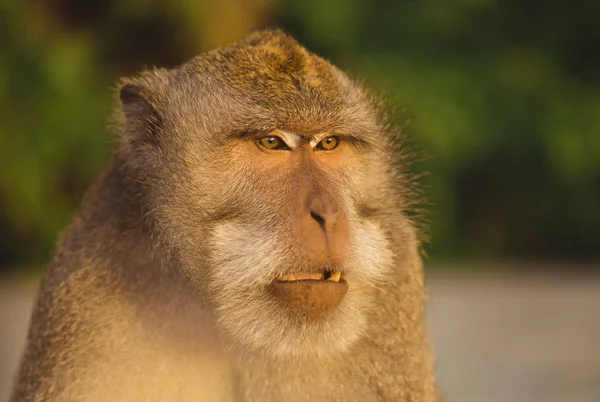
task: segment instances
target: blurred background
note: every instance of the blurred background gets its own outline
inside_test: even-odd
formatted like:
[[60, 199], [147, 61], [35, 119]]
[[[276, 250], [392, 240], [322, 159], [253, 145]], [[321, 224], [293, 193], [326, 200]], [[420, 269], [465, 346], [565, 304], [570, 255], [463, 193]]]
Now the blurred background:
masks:
[[0, 401], [6, 400], [22, 345], [39, 275], [50, 257], [59, 232], [67, 225], [83, 194], [110, 151], [114, 138], [106, 128], [114, 104], [114, 82], [121, 76], [134, 74], [146, 66], [176, 66], [201, 51], [239, 39], [254, 28], [281, 27], [309, 48], [371, 86], [386, 100], [395, 123], [402, 126], [419, 156], [415, 170], [430, 172], [420, 180], [428, 199], [429, 243], [426, 248], [430, 296], [428, 318], [437, 355], [439, 381], [449, 401], [600, 401], [600, 227], [600, 3], [595, 1], [433, 0], [209, 0], [185, 1], [131, 0], [127, 1], [5, 0], [0, 3], [0, 383]]

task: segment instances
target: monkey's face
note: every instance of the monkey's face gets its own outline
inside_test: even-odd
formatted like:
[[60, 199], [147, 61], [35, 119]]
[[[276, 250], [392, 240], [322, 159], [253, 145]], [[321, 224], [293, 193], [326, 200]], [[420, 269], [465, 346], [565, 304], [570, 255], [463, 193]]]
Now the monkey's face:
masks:
[[126, 87], [120, 93], [131, 130], [154, 131], [146, 125], [156, 123], [155, 135], [142, 137], [141, 154], [151, 197], [149, 211], [154, 216], [161, 239], [177, 254], [183, 272], [210, 303], [220, 332], [241, 346], [278, 356], [326, 354], [347, 348], [366, 330], [369, 311], [376, 308], [371, 297], [393, 267], [394, 252], [399, 253], [407, 224], [400, 210], [386, 136], [366, 95], [332, 65], [309, 53], [288, 37], [278, 34], [273, 37], [250, 38], [241, 45], [205, 55], [163, 78], [160, 71], [146, 81], [161, 79], [159, 94], [148, 101], [143, 89]]
[[199, 150], [191, 140], [180, 154], [187, 167], [176, 175], [186, 178], [184, 184], [173, 189], [170, 208], [176, 207], [183, 220], [177, 223], [182, 242], [178, 244], [185, 272], [209, 298], [220, 328], [229, 337], [248, 347], [277, 355], [325, 354], [348, 347], [364, 330], [369, 309], [377, 307], [371, 305], [370, 291], [382, 281], [390, 268], [392, 257], [387, 225], [381, 221], [382, 204], [375, 205], [382, 193], [382, 177], [386, 177], [379, 156], [357, 137], [329, 132], [306, 134], [282, 130], [264, 131], [257, 130], [238, 133], [209, 151]]

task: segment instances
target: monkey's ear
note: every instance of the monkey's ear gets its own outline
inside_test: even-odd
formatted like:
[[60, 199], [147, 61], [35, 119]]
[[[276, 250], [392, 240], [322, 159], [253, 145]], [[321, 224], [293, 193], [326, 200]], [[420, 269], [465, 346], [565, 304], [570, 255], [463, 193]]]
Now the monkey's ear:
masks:
[[127, 83], [120, 88], [119, 94], [125, 118], [125, 125], [126, 133], [133, 144], [140, 143], [145, 143], [158, 144], [161, 121], [159, 114], [150, 99], [148, 89], [141, 85]]

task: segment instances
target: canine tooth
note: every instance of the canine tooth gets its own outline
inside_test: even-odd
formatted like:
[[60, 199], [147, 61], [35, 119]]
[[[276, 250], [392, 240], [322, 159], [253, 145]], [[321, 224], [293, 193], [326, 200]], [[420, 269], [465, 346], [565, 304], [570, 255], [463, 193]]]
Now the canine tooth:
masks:
[[295, 281], [296, 279], [294, 275], [293, 274], [289, 274], [291, 275], [288, 275], [287, 280], [290, 281]]
[[329, 280], [337, 282], [339, 282], [341, 276], [341, 272], [340, 271], [336, 271], [331, 274], [331, 276], [327, 279]]
[[288, 275], [286, 275], [279, 277], [278, 280], [281, 281], [288, 281]]

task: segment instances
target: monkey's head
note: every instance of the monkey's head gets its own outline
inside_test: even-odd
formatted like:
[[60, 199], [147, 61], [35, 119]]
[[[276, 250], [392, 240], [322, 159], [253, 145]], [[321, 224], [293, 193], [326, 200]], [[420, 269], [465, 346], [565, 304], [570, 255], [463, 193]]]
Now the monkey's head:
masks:
[[311, 53], [280, 31], [257, 32], [230, 47], [205, 53], [174, 70], [155, 69], [125, 82], [120, 91], [125, 120], [119, 151], [143, 187], [141, 203], [150, 218], [157, 247], [165, 247], [172, 253], [183, 276], [190, 281], [211, 307], [221, 334], [246, 348], [281, 356], [324, 354], [346, 348], [364, 332], [369, 311], [375, 308], [371, 295], [393, 269], [394, 261], [403, 251], [403, 239], [411, 239], [411, 226], [402, 213], [402, 201], [391, 160], [391, 141], [369, 96], [333, 65]]

